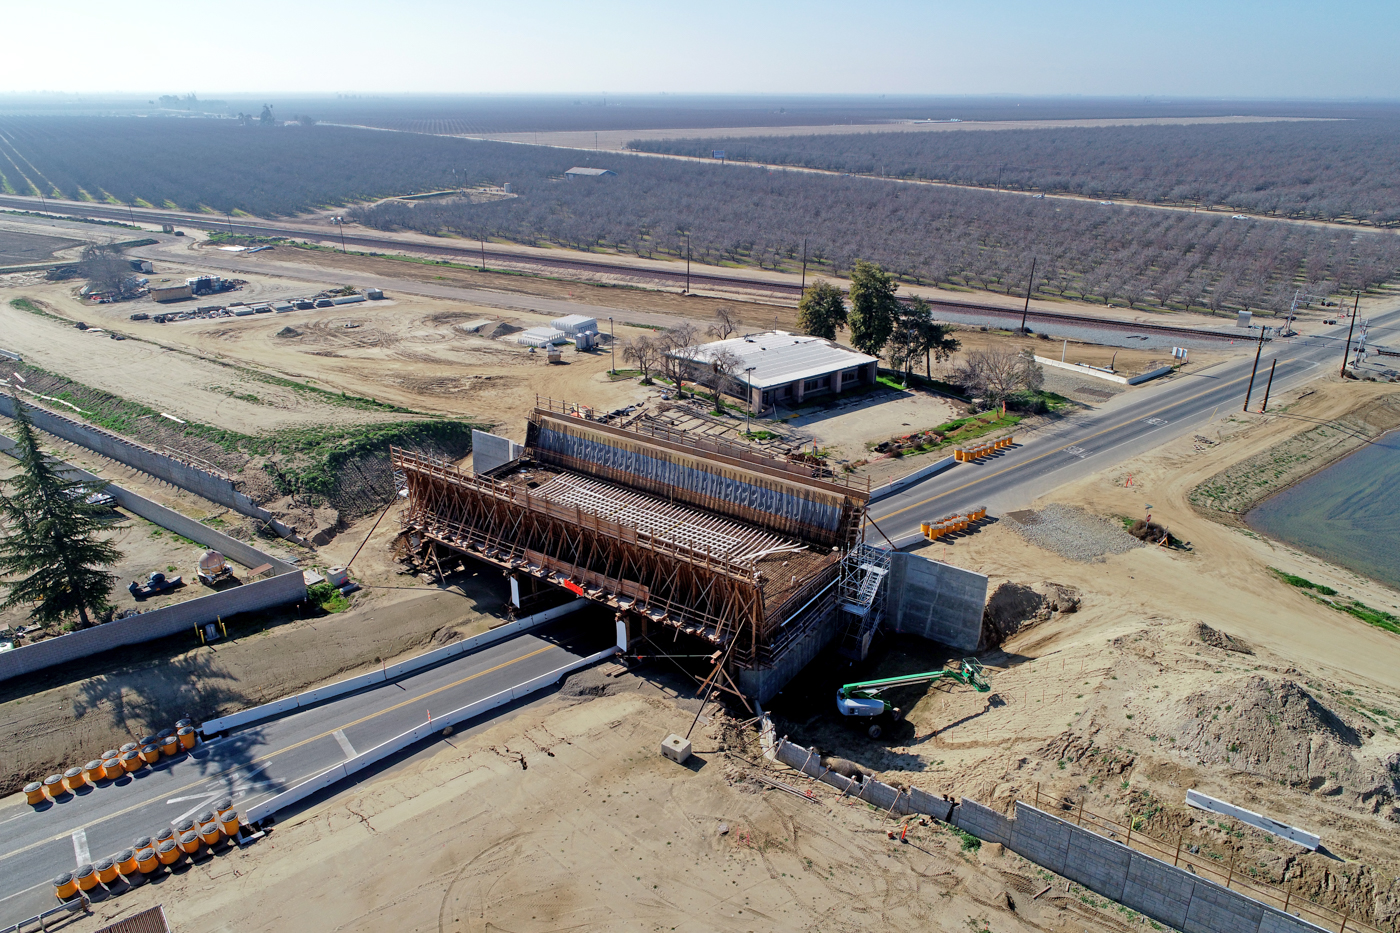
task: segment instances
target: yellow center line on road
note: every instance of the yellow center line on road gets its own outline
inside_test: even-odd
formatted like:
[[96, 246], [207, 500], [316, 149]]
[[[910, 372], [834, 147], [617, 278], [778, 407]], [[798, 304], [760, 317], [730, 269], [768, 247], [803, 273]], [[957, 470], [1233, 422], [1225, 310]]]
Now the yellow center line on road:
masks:
[[[312, 742], [333, 735], [335, 731], [344, 729], [360, 724], [408, 705], [420, 702], [434, 695], [551, 650], [557, 646], [551, 644], [511, 660], [468, 676], [422, 695], [414, 697], [380, 711], [342, 725], [336, 726], [324, 732], [283, 748], [250, 760], [238, 767], [244, 767], [264, 762]], [[71, 830], [35, 842], [16, 850], [4, 854], [0, 859], [7, 859], [46, 844], [71, 837], [72, 833], [125, 815], [150, 804], [152, 800], [144, 800]], [[205, 776], [185, 785], [164, 791], [162, 795], [173, 795], [196, 787], [221, 775]]]
[[[930, 497], [895, 511], [879, 516], [881, 521], [925, 505], [935, 500], [963, 490], [969, 487], [1031, 464], [1062, 451], [1066, 448], [1122, 428], [1131, 422], [1126, 421], [1082, 438], [1077, 438], [1072, 441], [1043, 453], [1021, 463], [1009, 466], [994, 473], [978, 477], [962, 485]], [[1134, 417], [1133, 421], [1140, 421], [1177, 406], [1185, 404], [1215, 392], [1247, 381], [1243, 376], [1238, 379], [1215, 387], [1189, 397], [1172, 401], [1160, 407]], [[1283, 360], [1288, 363], [1294, 360]]]

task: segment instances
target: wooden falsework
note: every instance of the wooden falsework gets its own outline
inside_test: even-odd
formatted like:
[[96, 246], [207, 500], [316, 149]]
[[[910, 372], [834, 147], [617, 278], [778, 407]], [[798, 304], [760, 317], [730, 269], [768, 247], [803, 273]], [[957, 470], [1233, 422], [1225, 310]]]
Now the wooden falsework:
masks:
[[[789, 614], [811, 596], [813, 585], [836, 571], [836, 554], [819, 566], [814, 577], [776, 594], [769, 606], [749, 538], [736, 550], [700, 550], [663, 533], [653, 533], [544, 496], [528, 487], [463, 472], [447, 464], [396, 448], [391, 451], [394, 466], [407, 487], [409, 506], [402, 520], [413, 546], [420, 551], [438, 544], [494, 564], [512, 573], [529, 574], [610, 606], [734, 649], [730, 656], [736, 666], [750, 668], [770, 660], [769, 647]], [[621, 489], [620, 497], [626, 501], [631, 494]]]

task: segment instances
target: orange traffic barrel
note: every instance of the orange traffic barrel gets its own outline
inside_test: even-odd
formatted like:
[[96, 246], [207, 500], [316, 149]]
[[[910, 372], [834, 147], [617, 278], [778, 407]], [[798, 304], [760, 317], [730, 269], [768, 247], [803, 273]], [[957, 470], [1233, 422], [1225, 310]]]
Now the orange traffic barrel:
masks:
[[177, 734], [180, 729], [193, 726], [193, 721], [189, 718], [182, 718], [176, 722], [175, 727]]
[[120, 753], [138, 749], [139, 747], [137, 742], [129, 742], [122, 745], [119, 750]]
[[148, 846], [138, 850], [136, 853], [137, 869], [144, 874], [149, 874], [155, 871], [158, 867], [160, 863], [155, 851], [152, 847]]
[[162, 741], [168, 737], [175, 734], [175, 729], [168, 728], [159, 731], [156, 738]]
[[119, 872], [123, 875], [130, 875], [138, 871], [139, 866], [135, 850], [127, 848], [121, 851], [113, 858]]
[[167, 756], [171, 756], [177, 754], [180, 745], [179, 738], [172, 734], [160, 739], [160, 747], [163, 754]]
[[52, 799], [56, 799], [66, 793], [66, 788], [63, 783], [63, 776], [59, 774], [47, 776], [43, 782], [43, 787], [48, 796]]
[[89, 864], [85, 864], [78, 867], [74, 874], [76, 880], [79, 888], [83, 891], [89, 891], [98, 885], [98, 879], [93, 865]]
[[114, 780], [126, 773], [119, 758], [114, 757], [110, 759], [104, 759], [104, 777], [110, 780]]
[[222, 838], [221, 831], [219, 824], [211, 821], [208, 825], [200, 825], [199, 834], [200, 839], [207, 845], [212, 847], [218, 843]]
[[155, 735], [143, 736], [138, 742], [138, 746], [143, 746], [155, 744], [158, 744], [158, 737]]
[[196, 826], [201, 832], [204, 826], [215, 823], [215, 813], [212, 809], [201, 812], [195, 819]]
[[196, 829], [196, 824], [194, 820], [189, 818], [185, 818], [174, 824], [174, 835], [178, 836], [192, 830]]
[[122, 768], [127, 772], [133, 772], [138, 770], [145, 765], [136, 749], [132, 749], [122, 753], [119, 758]]
[[105, 778], [104, 763], [99, 759], [89, 761], [84, 767], [85, 777], [89, 783], [93, 784]]
[[219, 821], [219, 825], [222, 832], [230, 839], [236, 839], [239, 832], [240, 825], [237, 813], [231, 810], [225, 814], [220, 814]]
[[83, 786], [87, 783], [85, 778], [83, 769], [79, 767], [68, 768], [64, 773], [64, 781], [67, 787], [71, 790], [75, 790]]
[[199, 834], [193, 831], [186, 831], [180, 837], [179, 844], [179, 849], [184, 853], [192, 856], [199, 851], [200, 843], [200, 839]]
[[54, 878], [52, 882], [54, 886], [56, 896], [61, 900], [66, 900], [77, 894], [79, 887], [72, 872], [64, 872]]
[[98, 881], [104, 884], [110, 883], [116, 880], [119, 874], [118, 870], [111, 858], [101, 858], [93, 865]]
[[233, 803], [230, 797], [225, 796], [219, 799], [213, 805], [213, 810], [221, 821], [227, 813], [233, 812]]
[[116, 749], [110, 749], [103, 752], [101, 758], [105, 761], [109, 759], [116, 758], [121, 753]]
[[178, 731], [177, 734], [181, 747], [187, 750], [191, 749], [196, 745], [197, 737], [192, 726], [182, 726]]
[[36, 806], [44, 802], [47, 798], [43, 783], [39, 782], [31, 782], [25, 785], [24, 791], [26, 796], [27, 803], [32, 806]]
[[139, 851], [139, 850], [150, 847], [152, 844], [152, 839], [148, 836], [141, 836], [136, 838], [133, 843], [133, 848]]
[[141, 748], [139, 753], [141, 758], [145, 763], [153, 765], [159, 761], [161, 754], [159, 746], [155, 745], [146, 745]]
[[176, 836], [175, 830], [167, 828], [160, 831], [155, 838], [155, 844], [158, 845], [166, 841], [173, 840]]
[[182, 854], [175, 841], [172, 839], [160, 843], [157, 848], [157, 858], [160, 863], [168, 866], [174, 864], [181, 858]]

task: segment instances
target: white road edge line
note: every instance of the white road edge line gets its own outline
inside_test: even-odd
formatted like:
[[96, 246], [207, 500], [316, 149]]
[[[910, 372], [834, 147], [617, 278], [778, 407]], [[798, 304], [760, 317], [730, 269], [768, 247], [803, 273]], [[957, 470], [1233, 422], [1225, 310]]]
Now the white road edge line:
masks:
[[71, 835], [76, 860], [75, 864], [79, 866], [90, 863], [91, 859], [86, 834], [85, 829], [78, 829]]
[[356, 757], [357, 753], [353, 746], [346, 736], [343, 730], [339, 729], [334, 731], [333, 735], [347, 759]]

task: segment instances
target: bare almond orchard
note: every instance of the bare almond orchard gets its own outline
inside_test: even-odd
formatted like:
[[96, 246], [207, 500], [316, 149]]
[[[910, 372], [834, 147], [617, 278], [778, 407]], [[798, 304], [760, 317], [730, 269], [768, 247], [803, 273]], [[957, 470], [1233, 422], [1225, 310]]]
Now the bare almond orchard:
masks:
[[[986, 620], [1002, 643], [987, 655], [992, 694], [914, 688], [894, 698], [909, 711], [905, 724], [878, 742], [839, 726], [821, 677], [800, 676], [773, 704], [779, 734], [853, 761], [884, 779], [1007, 809], [1016, 799], [1097, 812], [1187, 853], [1390, 932], [1400, 928], [1395, 783], [1400, 767], [1400, 673], [1394, 636], [1285, 583], [1272, 568], [1309, 579], [1374, 608], [1396, 612], [1400, 593], [1248, 532], [1231, 512], [1205, 507], [1199, 490], [1308, 429], [1350, 418], [1374, 434], [1400, 424], [1393, 393], [1376, 384], [1324, 379], [1279, 398], [1268, 416], [1238, 416], [1058, 490], [1039, 503], [923, 553], [988, 575], [995, 591]], [[667, 732], [686, 732], [698, 709], [692, 684], [653, 664], [626, 671], [615, 665], [582, 672], [512, 716], [470, 728], [284, 819], [259, 843], [100, 905], [73, 929], [89, 929], [160, 902], [178, 930], [514, 930], [598, 929], [1070, 931], [1151, 929], [1143, 918], [1085, 893], [995, 845], [974, 846], [941, 825], [895, 819], [764, 759], [746, 712], [708, 704], [693, 736], [698, 759], [681, 768], [656, 753]], [[297, 297], [370, 272], [513, 294], [511, 302], [388, 293], [388, 300], [323, 310], [158, 325], [126, 319], [147, 305], [83, 305], [67, 284], [0, 276], [0, 333], [29, 363], [172, 414], [245, 432], [390, 417], [280, 385], [273, 376], [434, 415], [481, 419], [518, 438], [536, 393], [616, 409], [659, 394], [633, 378], [611, 379], [609, 354], [566, 351], [560, 366], [511, 342], [508, 328], [543, 325], [556, 314], [519, 308], [521, 294], [705, 323], [725, 303], [754, 327], [790, 324], [793, 309], [537, 280], [472, 279], [472, 272], [285, 249], [243, 271], [242, 301]], [[340, 616], [270, 620], [216, 648], [131, 653], [120, 672], [97, 668], [0, 697], [8, 731], [38, 749], [12, 776], [144, 727], [175, 708], [216, 714], [338, 678], [494, 625], [504, 608], [499, 578], [472, 567], [432, 583], [402, 573], [390, 554], [396, 528], [371, 516], [348, 521], [306, 563], [342, 564], [368, 539], [355, 571], [365, 589]], [[929, 428], [959, 411], [948, 398], [913, 394], [892, 401], [877, 423], [855, 411], [790, 427], [810, 444], [860, 428], [885, 435]], [[1312, 854], [1184, 806], [1192, 787], [1323, 835], [1324, 851]], [[888, 638], [873, 666], [884, 675], [936, 668], [952, 657], [932, 644]], [[1120, 529], [1148, 505], [1183, 547], [1145, 547]], [[55, 451], [194, 513], [198, 505], [77, 450]], [[1070, 345], [1082, 362], [1147, 366], [1155, 353]], [[1046, 529], [1093, 522], [1100, 553], [1057, 547]], [[1089, 407], [1107, 395], [1065, 382], [1056, 390]], [[130, 336], [121, 342], [75, 329], [75, 320]], [[981, 331], [965, 333], [968, 347], [1012, 339]], [[1345, 451], [1310, 447], [1314, 468]], [[619, 337], [649, 331], [619, 323]]]

